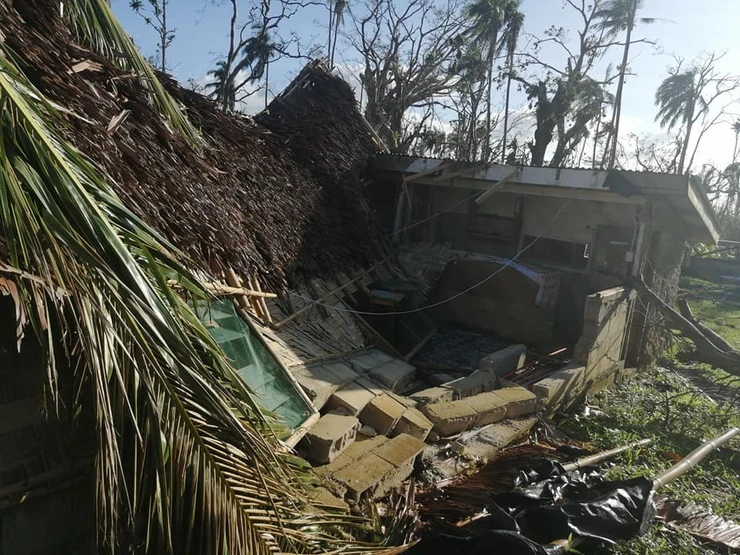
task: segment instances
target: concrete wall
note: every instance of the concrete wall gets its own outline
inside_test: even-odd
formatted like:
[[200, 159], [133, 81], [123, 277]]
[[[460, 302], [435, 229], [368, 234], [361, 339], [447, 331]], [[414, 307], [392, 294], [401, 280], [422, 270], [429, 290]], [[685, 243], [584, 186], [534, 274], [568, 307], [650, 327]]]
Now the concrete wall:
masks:
[[[39, 555], [51, 553], [93, 553], [94, 518], [90, 437], [73, 424], [62, 406], [59, 417], [45, 415], [43, 390], [45, 373], [40, 347], [31, 336], [23, 340], [21, 351], [17, 351], [15, 336], [15, 315], [9, 298], [0, 296], [0, 555]], [[68, 378], [63, 367], [60, 377], [64, 383]], [[87, 432], [94, 432], [91, 425]]]
[[497, 264], [468, 260], [455, 260], [446, 266], [434, 291], [429, 299], [430, 303], [452, 298], [479, 283], [483, 284], [433, 310], [435, 318], [445, 324], [492, 334], [506, 340], [547, 347], [552, 344], [555, 307], [544, 309], [536, 306], [535, 301], [539, 286], [511, 267], [503, 268]]
[[625, 288], [617, 287], [589, 295], [585, 301], [583, 332], [574, 349], [573, 362], [585, 367], [583, 378], [585, 389], [591, 393], [611, 384], [617, 372], [624, 367], [624, 349], [631, 305], [635, 295]]
[[740, 259], [697, 258], [691, 258], [685, 266], [684, 272], [689, 275], [706, 279], [712, 280], [716, 279], [720, 276], [740, 276]]

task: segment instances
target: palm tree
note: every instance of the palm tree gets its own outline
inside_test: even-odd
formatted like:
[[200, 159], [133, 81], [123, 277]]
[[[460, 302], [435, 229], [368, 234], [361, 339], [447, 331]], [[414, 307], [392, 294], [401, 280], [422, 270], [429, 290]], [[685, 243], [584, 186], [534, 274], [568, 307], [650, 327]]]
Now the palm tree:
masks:
[[222, 60], [217, 63], [216, 68], [208, 72], [208, 76], [214, 79], [206, 84], [206, 89], [213, 98], [215, 98], [222, 110], [227, 111], [233, 111], [236, 103], [236, 93], [232, 76], [228, 69], [226, 61]]
[[[238, 375], [185, 300], [171, 290], [166, 280], [177, 279], [196, 300], [209, 297], [197, 278], [178, 261], [186, 257], [131, 212], [116, 196], [108, 175], [66, 141], [69, 128], [58, 106], [48, 101], [15, 64], [23, 55], [0, 45], [0, 244], [0, 281], [13, 295], [16, 307], [45, 348], [49, 394], [59, 400], [55, 353], [68, 355], [81, 395], [70, 412], [81, 411], [95, 420], [97, 513], [99, 533], [106, 552], [177, 553], [258, 553], [344, 550], [352, 543], [346, 535], [348, 519], [307, 512], [303, 476], [294, 458], [281, 454], [271, 421], [264, 416]], [[120, 27], [105, 0], [71, 0], [65, 3], [67, 21], [96, 54], [114, 53], [110, 62], [138, 67], [158, 106], [176, 107]], [[190, 125], [180, 111], [162, 115], [181, 126], [178, 131], [190, 138]]]
[[474, 0], [465, 10], [466, 16], [472, 20], [472, 26], [469, 32], [473, 40], [486, 55], [487, 70], [485, 87], [486, 105], [486, 125], [487, 135], [485, 139], [483, 156], [485, 160], [489, 160], [491, 151], [490, 145], [492, 102], [492, 86], [495, 58], [499, 48], [499, 34], [504, 26], [507, 7], [510, 3], [517, 4], [517, 0]]
[[694, 68], [668, 76], [656, 90], [655, 102], [659, 109], [656, 118], [662, 127], [671, 130], [680, 122], [685, 128], [683, 141], [677, 169], [677, 174], [683, 174], [684, 168], [693, 126], [699, 117], [708, 111], [708, 106], [702, 95], [702, 87], [697, 78], [697, 72]]
[[739, 154], [738, 149], [740, 137], [740, 118], [734, 122], [732, 126], [735, 137], [734, 144], [732, 161], [733, 163], [737, 162], [738, 154]]
[[618, 140], [624, 84], [629, 60], [630, 47], [632, 43], [632, 34], [637, 23], [652, 23], [656, 20], [649, 18], [637, 18], [637, 14], [642, 8], [644, 0], [607, 0], [603, 6], [595, 13], [599, 22], [597, 27], [603, 30], [606, 38], [614, 38], [621, 32], [626, 32], [622, 61], [619, 71], [618, 84], [612, 116], [612, 131], [607, 140], [608, 167], [612, 168], [615, 162]]
[[329, 46], [328, 51], [330, 67], [334, 68], [334, 60], [339, 27], [344, 23], [344, 13], [348, 4], [348, 0], [329, 0], [329, 12], [330, 16], [329, 23]]
[[510, 93], [512, 78], [514, 71], [514, 58], [515, 52], [524, 21], [524, 14], [518, 10], [519, 4], [519, 0], [515, 0], [507, 3], [504, 16], [505, 24], [504, 34], [501, 41], [501, 49], [505, 49], [507, 54], [507, 80], [505, 100], [503, 136], [502, 143], [502, 164], [506, 164], [509, 120], [510, 100]]

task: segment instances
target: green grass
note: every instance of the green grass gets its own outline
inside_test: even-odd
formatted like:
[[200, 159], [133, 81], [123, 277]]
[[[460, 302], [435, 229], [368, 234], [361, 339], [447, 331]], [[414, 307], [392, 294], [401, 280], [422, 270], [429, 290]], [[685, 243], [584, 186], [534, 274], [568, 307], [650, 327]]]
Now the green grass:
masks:
[[684, 276], [681, 280], [680, 287], [690, 292], [687, 299], [696, 318], [719, 334], [734, 346], [740, 349], [740, 285], [714, 282]]
[[[596, 450], [604, 450], [619, 446], [644, 438], [653, 438], [653, 445], [623, 455], [607, 473], [607, 479], [623, 479], [641, 475], [654, 477], [707, 440], [729, 427], [740, 425], [740, 413], [732, 407], [711, 403], [685, 380], [667, 369], [646, 369], [630, 383], [599, 394], [590, 400], [588, 416], [582, 411], [565, 417], [557, 424], [560, 429], [575, 439], [590, 442]], [[710, 508], [718, 514], [727, 518], [740, 519], [740, 452], [735, 450], [740, 446], [739, 440], [704, 460], [698, 468], [661, 490], [677, 500], [685, 502], [694, 501]], [[686, 534], [680, 534], [656, 524], [646, 536], [614, 547], [610, 553], [629, 555], [646, 554], [686, 554], [703, 553], [702, 547]]]

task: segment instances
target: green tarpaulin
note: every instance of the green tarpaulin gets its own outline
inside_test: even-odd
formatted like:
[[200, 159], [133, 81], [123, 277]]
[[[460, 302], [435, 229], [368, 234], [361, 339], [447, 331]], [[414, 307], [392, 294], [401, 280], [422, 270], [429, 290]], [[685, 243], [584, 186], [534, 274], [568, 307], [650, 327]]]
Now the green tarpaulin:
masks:
[[198, 315], [214, 338], [229, 358], [241, 377], [255, 394], [258, 402], [265, 408], [277, 414], [281, 419], [281, 423], [289, 429], [295, 429], [311, 415], [312, 409], [297, 390], [293, 382], [286, 376], [285, 372], [265, 346], [254, 334], [250, 328], [237, 313], [233, 302], [227, 299], [198, 304]]

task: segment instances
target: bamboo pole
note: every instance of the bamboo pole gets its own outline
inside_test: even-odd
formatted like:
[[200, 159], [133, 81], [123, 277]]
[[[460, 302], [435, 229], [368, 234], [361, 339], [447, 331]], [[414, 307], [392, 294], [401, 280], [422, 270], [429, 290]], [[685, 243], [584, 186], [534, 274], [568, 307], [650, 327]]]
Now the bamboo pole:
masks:
[[[273, 321], [265, 300], [265, 297], [260, 296], [256, 296], [256, 301], [260, 306], [266, 318], [266, 322], [268, 325], [273, 323]], [[252, 281], [255, 290], [260, 293], [263, 292], [258, 278], [256, 274]]]
[[424, 346], [431, 338], [437, 331], [438, 327], [434, 327], [420, 342], [416, 344], [416, 345], [404, 358], [405, 361], [410, 361]]
[[[232, 268], [227, 268], [224, 273], [225, 279], [228, 285], [234, 288], [242, 288], [242, 284], [240, 279]], [[242, 309], [246, 309], [250, 307], [250, 303], [249, 299], [247, 295], [236, 295], [235, 297], [238, 304]]]
[[622, 453], [631, 449], [648, 445], [653, 442], [651, 439], [642, 439], [642, 440], [620, 447], [605, 451], [592, 455], [584, 457], [570, 463], [563, 465], [563, 468], [567, 473], [590, 465], [597, 464], [610, 459]]
[[[207, 282], [202, 284], [208, 291], [218, 296], [242, 296], [268, 298], [277, 298], [277, 294], [269, 292], [258, 291], [242, 287], [235, 287], [216, 282]], [[180, 283], [175, 280], [168, 280], [167, 285], [174, 287], [180, 287]]]
[[656, 490], [674, 481], [693, 468], [711, 453], [718, 448], [727, 443], [740, 433], [740, 428], [735, 427], [727, 430], [723, 433], [702, 445], [673, 466], [656, 477], [653, 483], [653, 488]]

